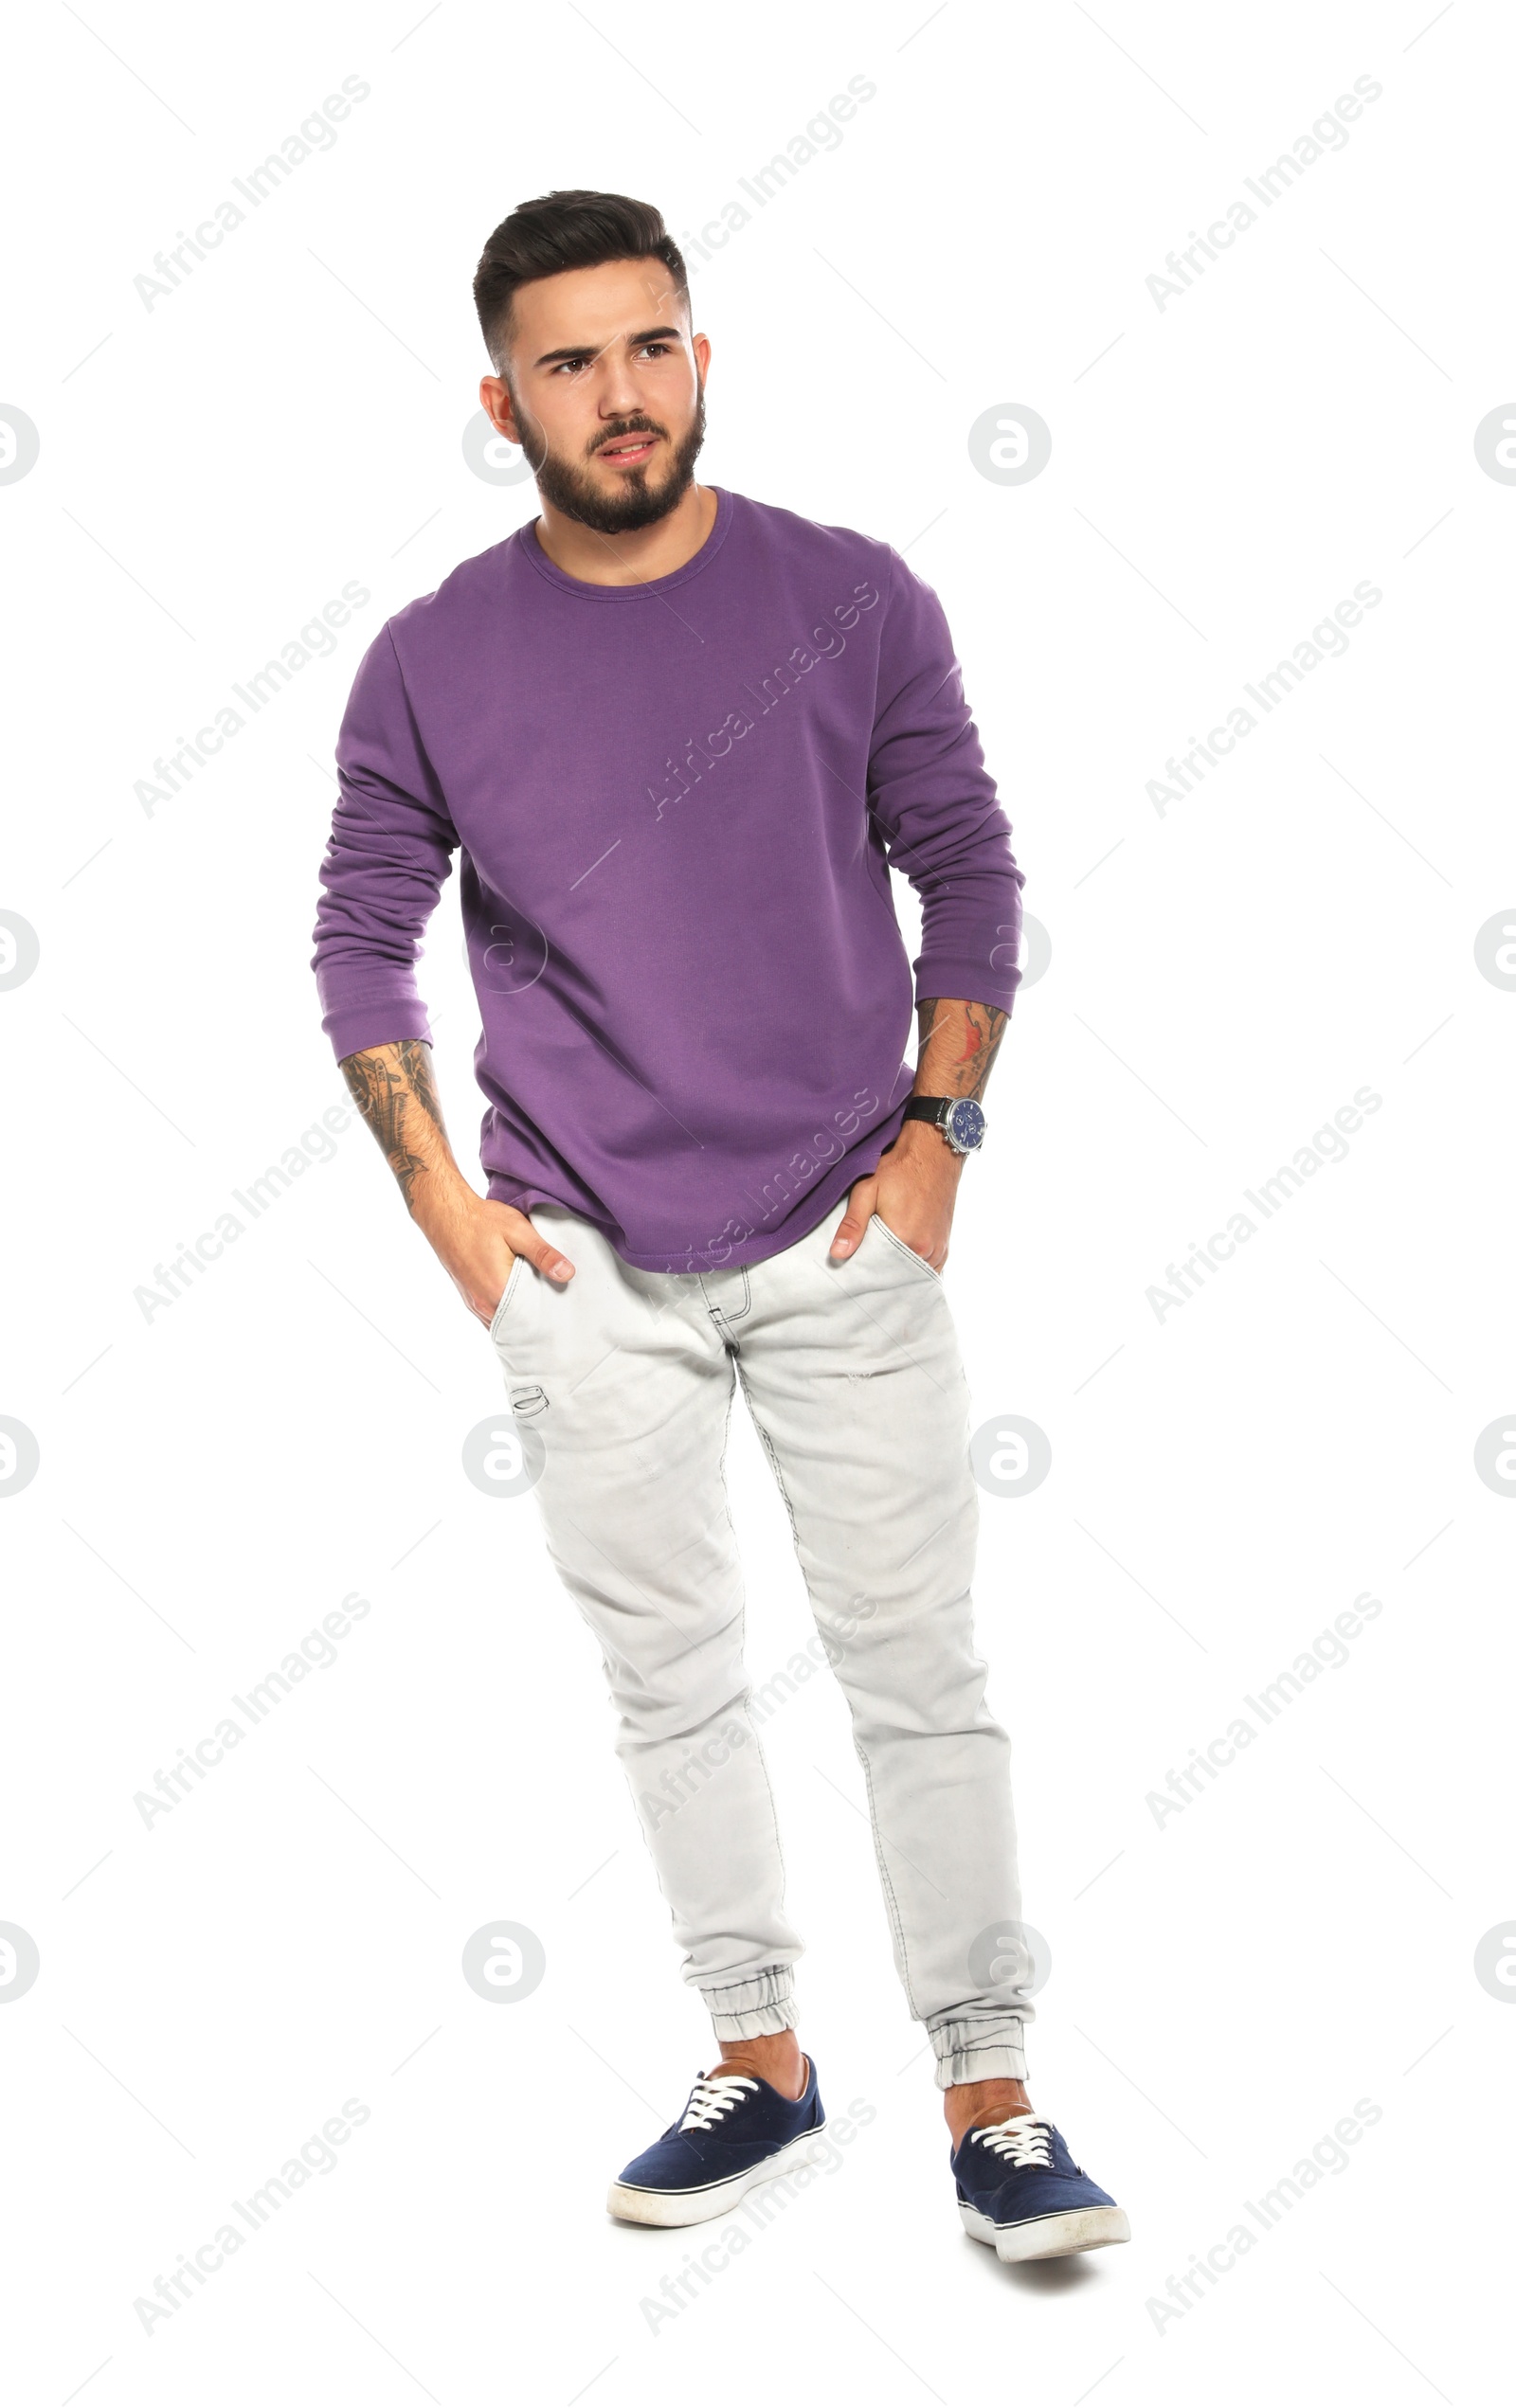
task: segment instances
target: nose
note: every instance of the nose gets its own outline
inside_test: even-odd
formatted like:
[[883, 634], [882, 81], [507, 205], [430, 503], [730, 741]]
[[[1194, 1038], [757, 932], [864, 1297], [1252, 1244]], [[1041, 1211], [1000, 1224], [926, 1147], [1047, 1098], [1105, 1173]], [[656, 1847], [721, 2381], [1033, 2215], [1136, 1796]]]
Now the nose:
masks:
[[630, 368], [623, 357], [606, 354], [600, 363], [597, 406], [602, 421], [609, 421], [641, 414], [641, 404]]

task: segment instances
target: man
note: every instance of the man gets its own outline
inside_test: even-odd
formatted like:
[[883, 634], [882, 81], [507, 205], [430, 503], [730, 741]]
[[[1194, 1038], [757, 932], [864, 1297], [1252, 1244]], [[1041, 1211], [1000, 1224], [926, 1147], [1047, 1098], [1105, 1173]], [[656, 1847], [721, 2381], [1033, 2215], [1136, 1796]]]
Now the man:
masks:
[[[488, 239], [474, 294], [491, 361], [482, 407], [534, 472], [542, 514], [393, 617], [362, 661], [344, 721], [315, 958], [327, 1033], [418, 1224], [500, 1355], [556, 1567], [602, 1646], [625, 1765], [691, 1981], [710, 2010], [721, 2055], [678, 2118], [611, 2186], [611, 2213], [645, 2224], [702, 2221], [803, 2156], [824, 2125], [815, 2066], [799, 2049], [776, 1820], [742, 1665], [742, 1590], [722, 1481], [728, 1415], [739, 1381], [785, 1496], [819, 1628], [850, 1703], [900, 1980], [935, 2052], [964, 2224], [1011, 2260], [1126, 2240], [1127, 2217], [1083, 2172], [1024, 2090], [1025, 1988], [1005, 1735], [985, 1706], [968, 1595], [976, 1523], [965, 1380], [941, 1279], [959, 1179], [986, 1125], [979, 1102], [1016, 988], [1020, 884], [937, 600], [887, 545], [695, 482], [711, 345], [694, 331], [683, 262], [656, 208], [617, 195], [560, 191], [518, 207]], [[484, 1198], [463, 1177], [445, 1138], [413, 963], [456, 849], [470, 962], [481, 1008]], [[912, 984], [890, 894], [894, 863], [923, 897], [917, 1069], [901, 1065]]]

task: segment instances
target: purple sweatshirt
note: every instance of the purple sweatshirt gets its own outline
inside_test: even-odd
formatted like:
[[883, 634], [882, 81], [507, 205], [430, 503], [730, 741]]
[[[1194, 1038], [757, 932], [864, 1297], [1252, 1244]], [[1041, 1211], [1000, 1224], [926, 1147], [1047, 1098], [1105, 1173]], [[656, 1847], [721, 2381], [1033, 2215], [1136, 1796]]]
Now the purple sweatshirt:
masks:
[[462, 916], [482, 1023], [475, 1068], [486, 1099], [481, 1153], [490, 1196], [524, 1209], [552, 1201], [594, 1222], [631, 1266], [679, 1272], [763, 1260], [807, 1233], [894, 1140], [911, 1086], [911, 975], [892, 901], [889, 863], [907, 873], [924, 905], [915, 996], [1013, 1003], [1021, 886], [938, 600], [888, 545], [717, 489], [717, 516], [705, 545], [677, 571], [637, 585], [596, 585], [569, 577], [547, 558], [530, 523], [390, 618], [360, 663], [335, 750], [341, 793], [325, 860], [313, 964], [335, 1056], [430, 1033], [414, 966], [455, 848], [460, 851]]

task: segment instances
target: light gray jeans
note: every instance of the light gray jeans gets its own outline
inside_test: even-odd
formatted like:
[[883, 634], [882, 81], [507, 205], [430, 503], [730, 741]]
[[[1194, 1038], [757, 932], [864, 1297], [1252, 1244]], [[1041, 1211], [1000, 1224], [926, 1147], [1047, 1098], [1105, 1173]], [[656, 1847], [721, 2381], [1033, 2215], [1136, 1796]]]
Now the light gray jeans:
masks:
[[977, 1526], [965, 1378], [943, 1283], [875, 1214], [854, 1256], [835, 1266], [826, 1259], [839, 1208], [790, 1249], [753, 1266], [693, 1273], [655, 1273], [629, 1267], [590, 1223], [550, 1205], [531, 1217], [577, 1267], [561, 1287], [517, 1258], [491, 1328], [520, 1430], [541, 1438], [537, 1494], [553, 1563], [598, 1640], [620, 1724], [618, 1743], [684, 1960], [723, 2040], [780, 2032], [795, 2022], [791, 1968], [803, 1947], [785, 1916], [782, 1848], [743, 1656], [744, 1593], [723, 1476], [731, 1401], [739, 1381], [786, 1505], [818, 1629], [850, 1708], [897, 1968], [911, 2011], [932, 2038], [939, 2086], [1024, 2073], [1023, 2026], [1033, 2019], [1020, 1914], [1006, 1734], [984, 1705], [985, 1664], [974, 1654], [970, 1588]]

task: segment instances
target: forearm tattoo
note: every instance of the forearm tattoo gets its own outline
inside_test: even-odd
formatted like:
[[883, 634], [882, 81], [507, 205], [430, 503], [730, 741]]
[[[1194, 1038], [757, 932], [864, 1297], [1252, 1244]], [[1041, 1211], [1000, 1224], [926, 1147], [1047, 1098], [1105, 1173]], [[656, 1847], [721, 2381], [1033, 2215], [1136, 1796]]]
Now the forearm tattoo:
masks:
[[344, 1058], [340, 1067], [360, 1115], [373, 1132], [400, 1185], [408, 1211], [413, 1209], [414, 1186], [429, 1161], [413, 1144], [426, 1120], [445, 1138], [442, 1111], [432, 1071], [430, 1048], [421, 1040], [403, 1040], [381, 1049], [362, 1051]]
[[[942, 999], [922, 999], [917, 1006], [920, 1052], [924, 1055], [929, 1042], [939, 1028], [939, 1015], [950, 1015], [942, 1021], [940, 1034], [953, 1040], [948, 1058], [932, 1069], [932, 1087], [955, 1097], [981, 1099], [1009, 1015], [1003, 1010], [975, 1001], [945, 1003]], [[954, 1029], [957, 1013], [965, 1015], [962, 1028]]]

